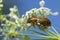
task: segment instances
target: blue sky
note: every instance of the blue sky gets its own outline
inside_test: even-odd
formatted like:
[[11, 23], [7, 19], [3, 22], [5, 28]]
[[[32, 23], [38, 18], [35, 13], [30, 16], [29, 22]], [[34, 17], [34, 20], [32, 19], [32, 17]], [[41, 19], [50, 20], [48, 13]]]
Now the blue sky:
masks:
[[[5, 0], [2, 2], [6, 2], [4, 4], [5, 13], [4, 11], [5, 14], [7, 10], [8, 13], [8, 8], [14, 6], [12, 5], [16, 5], [18, 8], [20, 15], [25, 14], [25, 12], [33, 8], [39, 8], [40, 7], [39, 2], [42, 0]], [[57, 16], [49, 16], [50, 21], [51, 19], [52, 24], [56, 29], [56, 31], [57, 29], [60, 34], [60, 0], [44, 0], [46, 4], [45, 3], [45, 7], [46, 7], [50, 8], [52, 12], [57, 12], [55, 11], [59, 12], [59, 15]]]

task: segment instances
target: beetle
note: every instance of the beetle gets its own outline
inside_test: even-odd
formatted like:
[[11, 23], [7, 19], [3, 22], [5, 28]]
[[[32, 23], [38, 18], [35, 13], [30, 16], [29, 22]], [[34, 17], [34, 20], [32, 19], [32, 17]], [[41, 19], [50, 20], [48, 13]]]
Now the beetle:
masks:
[[40, 27], [41, 25], [45, 27], [43, 28], [49, 28], [47, 27], [51, 26], [51, 21], [47, 18], [43, 16], [33, 16], [33, 17], [28, 19], [27, 22], [28, 23], [32, 23], [32, 26], [34, 26], [35, 22], [37, 26]]

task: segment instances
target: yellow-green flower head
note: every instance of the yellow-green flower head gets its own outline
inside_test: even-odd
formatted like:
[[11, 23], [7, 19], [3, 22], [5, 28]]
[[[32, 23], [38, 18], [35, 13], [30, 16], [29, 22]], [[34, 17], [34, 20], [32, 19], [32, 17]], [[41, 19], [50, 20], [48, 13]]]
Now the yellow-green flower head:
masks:
[[8, 33], [8, 37], [11, 38], [16, 38], [20, 35], [19, 34], [18, 32], [14, 30], [10, 30]]

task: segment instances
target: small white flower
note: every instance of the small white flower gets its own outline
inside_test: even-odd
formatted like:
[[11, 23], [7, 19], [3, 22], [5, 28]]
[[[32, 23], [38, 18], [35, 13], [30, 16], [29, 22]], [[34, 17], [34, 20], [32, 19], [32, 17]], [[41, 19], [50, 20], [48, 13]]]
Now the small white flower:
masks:
[[18, 25], [18, 21], [16, 20], [15, 21]]
[[11, 17], [16, 19], [17, 17], [18, 16], [14, 15]]
[[34, 8], [31, 10], [31, 13], [35, 13], [37, 10], [38, 9]]
[[43, 8], [44, 10], [44, 7], [40, 7], [39, 9], [41, 13]]
[[36, 12], [39, 13], [40, 13], [40, 10], [38, 8]]
[[41, 7], [43, 7], [45, 3], [44, 0], [41, 0], [43, 1], [39, 1], [41, 2], [39, 3]]
[[45, 8], [46, 12], [46, 15], [50, 15], [51, 13], [51, 9], [47, 8]]
[[15, 19], [18, 17], [14, 14], [13, 13], [12, 11], [9, 15], [11, 17]]
[[29, 11], [27, 11], [26, 14], [27, 17], [29, 12]]
[[54, 13], [52, 13], [50, 14], [56, 16], [60, 13], [56, 12]]
[[43, 13], [45, 17], [46, 16], [50, 14], [51, 9], [45, 7], [40, 7], [42, 8], [39, 8], [42, 15]]
[[26, 17], [29, 18], [32, 12], [30, 11], [32, 10], [26, 12]]
[[10, 11], [14, 11], [14, 9], [12, 8], [10, 8]]
[[10, 8], [11, 13], [12, 12], [16, 12], [17, 10], [16, 6], [12, 7], [14, 8]]
[[28, 19], [29, 18], [28, 13], [27, 11], [25, 15]]

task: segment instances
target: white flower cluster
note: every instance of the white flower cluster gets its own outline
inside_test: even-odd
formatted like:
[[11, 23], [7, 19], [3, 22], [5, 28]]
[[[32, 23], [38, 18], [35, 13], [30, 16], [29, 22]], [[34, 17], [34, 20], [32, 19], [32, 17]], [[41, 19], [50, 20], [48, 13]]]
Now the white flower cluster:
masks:
[[17, 18], [17, 14], [16, 16], [17, 12], [16, 14], [17, 10], [17, 7], [15, 6], [12, 8], [10, 8], [10, 12], [9, 16], [15, 19]]
[[50, 9], [43, 7], [45, 8], [42, 7], [38, 9], [35, 8], [31, 10], [26, 12], [26, 16], [29, 18], [31, 18], [33, 16], [45, 16], [45, 17], [51, 14], [51, 13]]
[[44, 7], [45, 2], [43, 1], [45, 0], [42, 0], [40, 3], [40, 5], [41, 7], [37, 9], [38, 8], [34, 8], [26, 12], [26, 14], [27, 18], [31, 18], [33, 16], [42, 16], [46, 17], [50, 15], [56, 15], [54, 16], [58, 15], [58, 12], [55, 13], [54, 11], [54, 13], [50, 11], [52, 10], [46, 7]]

